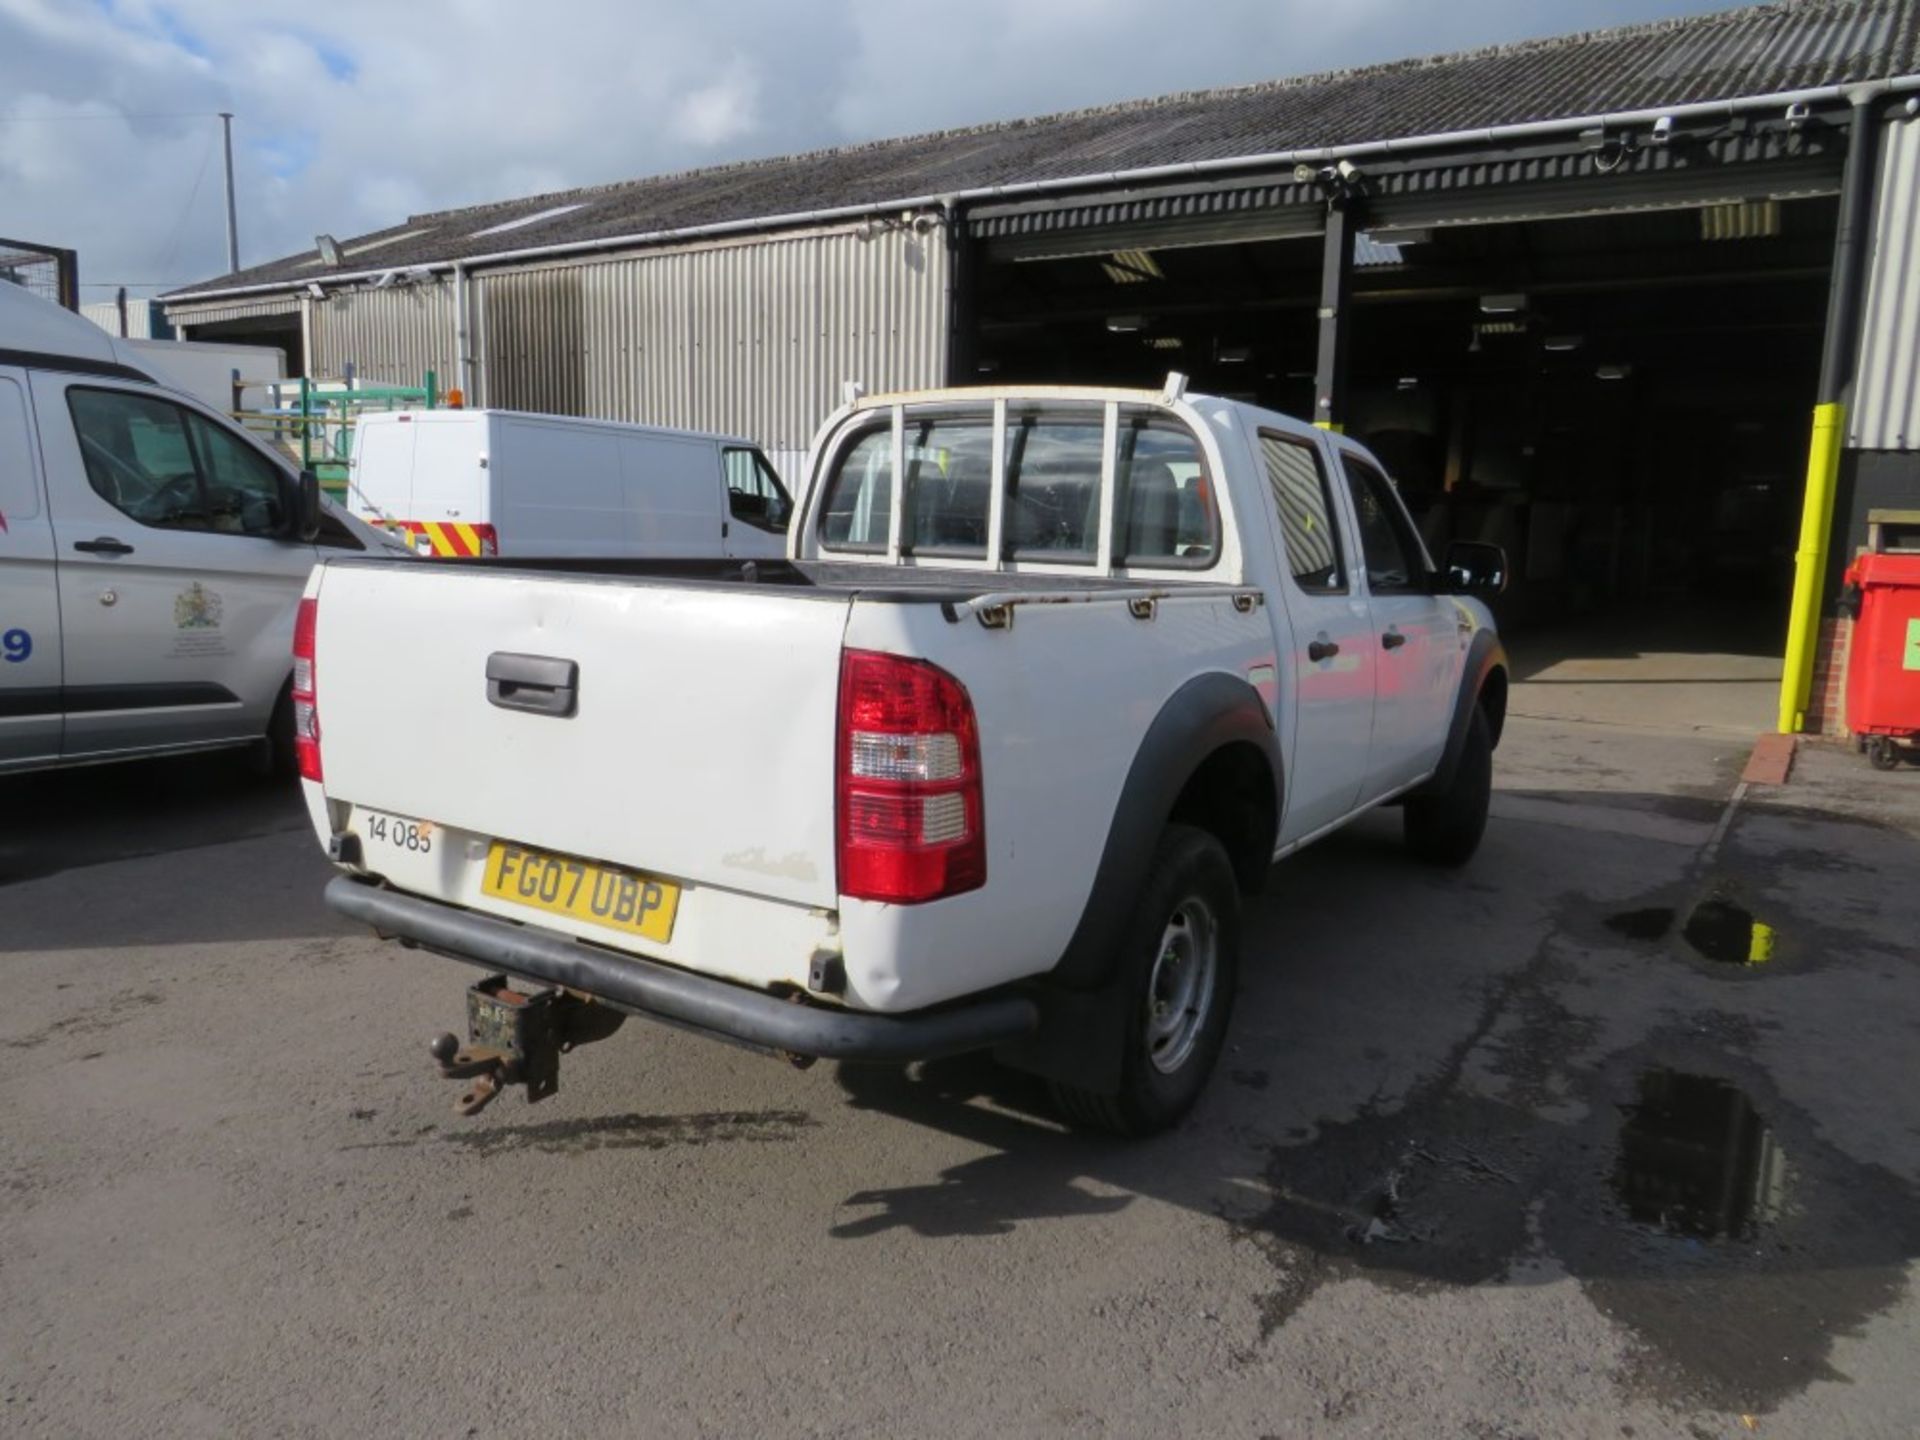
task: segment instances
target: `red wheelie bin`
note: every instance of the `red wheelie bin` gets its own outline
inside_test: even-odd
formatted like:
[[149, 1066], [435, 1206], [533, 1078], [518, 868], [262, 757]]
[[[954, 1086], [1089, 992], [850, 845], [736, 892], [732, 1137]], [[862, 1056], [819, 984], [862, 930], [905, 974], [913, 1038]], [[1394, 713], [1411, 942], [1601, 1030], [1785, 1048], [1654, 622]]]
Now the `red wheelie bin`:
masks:
[[1847, 675], [1847, 724], [1862, 740], [1870, 760], [1876, 769], [1893, 770], [1905, 758], [1920, 759], [1916, 744], [1920, 739], [1920, 553], [1868, 553], [1858, 556], [1845, 576], [1849, 597], [1857, 607]]

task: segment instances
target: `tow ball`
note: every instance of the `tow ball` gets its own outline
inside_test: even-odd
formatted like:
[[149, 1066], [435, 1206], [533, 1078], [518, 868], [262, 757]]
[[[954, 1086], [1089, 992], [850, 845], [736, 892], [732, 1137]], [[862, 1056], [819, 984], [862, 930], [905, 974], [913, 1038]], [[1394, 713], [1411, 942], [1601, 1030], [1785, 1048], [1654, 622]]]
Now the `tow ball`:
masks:
[[508, 1085], [525, 1085], [529, 1104], [557, 1093], [560, 1056], [581, 1045], [611, 1036], [625, 1019], [624, 1014], [561, 989], [526, 992], [514, 989], [506, 976], [496, 974], [469, 987], [466, 994], [468, 1041], [462, 1046], [453, 1033], [443, 1033], [431, 1042], [430, 1051], [443, 1077], [473, 1081], [454, 1104], [457, 1115], [476, 1116]]

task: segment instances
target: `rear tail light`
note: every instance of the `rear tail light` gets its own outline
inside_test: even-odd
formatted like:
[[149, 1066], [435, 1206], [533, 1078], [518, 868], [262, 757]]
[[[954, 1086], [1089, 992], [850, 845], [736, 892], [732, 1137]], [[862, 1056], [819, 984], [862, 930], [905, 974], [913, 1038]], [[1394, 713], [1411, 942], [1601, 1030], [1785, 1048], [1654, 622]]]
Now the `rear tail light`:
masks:
[[498, 556], [497, 529], [491, 524], [474, 524], [471, 528], [474, 532], [478, 541], [478, 554], [482, 556]]
[[293, 673], [291, 687], [295, 755], [299, 773], [304, 780], [323, 781], [314, 656], [317, 619], [317, 598], [302, 598], [297, 607], [293, 641]]
[[970, 699], [959, 680], [929, 663], [877, 652], [850, 650], [843, 654], [839, 702], [838, 819], [839, 892], [847, 897], [915, 904], [978, 889], [986, 880], [983, 802], [977, 723]]

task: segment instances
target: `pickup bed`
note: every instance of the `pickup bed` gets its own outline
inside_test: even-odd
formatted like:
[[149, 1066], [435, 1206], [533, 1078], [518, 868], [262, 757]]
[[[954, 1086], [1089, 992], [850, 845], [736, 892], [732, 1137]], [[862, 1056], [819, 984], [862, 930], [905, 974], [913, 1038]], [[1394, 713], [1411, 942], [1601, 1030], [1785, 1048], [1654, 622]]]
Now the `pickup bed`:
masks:
[[784, 561], [464, 561], [427, 567], [334, 560], [314, 570], [296, 632], [295, 706], [304, 789], [315, 828], [341, 870], [329, 903], [390, 937], [500, 972], [469, 993], [470, 1043], [438, 1042], [443, 1071], [476, 1078], [468, 1111], [514, 1080], [547, 1094], [559, 1050], [642, 1014], [790, 1057], [898, 1062], [984, 1048], [1048, 1078], [1071, 1119], [1134, 1134], [1170, 1125], [1198, 1096], [1226, 1034], [1239, 956], [1239, 907], [1275, 860], [1377, 804], [1402, 803], [1409, 844], [1438, 863], [1463, 863], [1480, 840], [1507, 689], [1505, 659], [1483, 601], [1505, 581], [1497, 548], [1457, 542], [1435, 568], [1384, 471], [1352, 441], [1237, 402], [1185, 396], [1173, 381], [1166, 392], [1020, 388], [924, 392], [859, 399], [830, 418], [818, 437]]

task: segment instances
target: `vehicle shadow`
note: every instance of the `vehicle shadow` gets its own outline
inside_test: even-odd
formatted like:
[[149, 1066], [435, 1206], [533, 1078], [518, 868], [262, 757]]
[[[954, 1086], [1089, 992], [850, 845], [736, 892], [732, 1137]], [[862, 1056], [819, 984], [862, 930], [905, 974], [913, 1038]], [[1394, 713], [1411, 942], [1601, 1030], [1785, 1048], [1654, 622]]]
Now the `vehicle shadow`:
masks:
[[[294, 783], [258, 777], [233, 753], [55, 771], [0, 779], [0, 953], [318, 937], [364, 933], [327, 910], [320, 898], [329, 867], [310, 835], [303, 803]], [[135, 859], [146, 863], [97, 877], [88, 870]], [[216, 848], [244, 841], [256, 843], [216, 854]]]
[[74, 868], [216, 844], [298, 828], [305, 824], [305, 812], [295, 782], [259, 777], [237, 751], [94, 766], [0, 778], [0, 886], [40, 878]]
[[[1679, 931], [1625, 934], [1611, 923], [1657, 899], [1680, 911], [1709, 882], [1767, 887], [1766, 858], [1729, 841], [1708, 881], [1690, 870], [1697, 848], [1612, 829], [1494, 820], [1480, 857], [1463, 871], [1439, 875], [1402, 857], [1392, 816], [1375, 816], [1278, 867], [1247, 915], [1242, 981], [1228, 1049], [1200, 1106], [1177, 1131], [1137, 1144], [1069, 1131], [1056, 1117], [1042, 1084], [974, 1057], [900, 1070], [842, 1066], [837, 1079], [850, 1104], [950, 1133], [989, 1152], [911, 1183], [850, 1194], [830, 1235], [849, 1242], [896, 1229], [933, 1237], [999, 1236], [1030, 1220], [1108, 1215], [1145, 1196], [1219, 1221], [1260, 1263], [1247, 1272], [1263, 1343], [1325, 1282], [1357, 1276], [1400, 1289], [1533, 1284], [1571, 1273], [1592, 1302], [1643, 1340], [1648, 1374], [1690, 1395], [1755, 1411], [1833, 1372], [1832, 1339], [1899, 1300], [1920, 1244], [1914, 1164], [1883, 1169], [1836, 1148], [1826, 1127], [1852, 1095], [1883, 1094], [1888, 1130], [1920, 1135], [1920, 1105], [1900, 1080], [1901, 1052], [1850, 1058], [1867, 1088], [1785, 1099], [1755, 1042], [1800, 1005], [1779, 977], [1837, 963], [1820, 917], [1775, 910], [1782, 947], [1773, 972], [1729, 974], [1684, 948]], [[1871, 1034], [1870, 1001], [1848, 997], [1821, 1016], [1820, 1034]], [[1851, 834], [1880, 844], [1887, 875], [1920, 863], [1920, 843]], [[1855, 936], [1845, 949], [1860, 964], [1885, 964], [1899, 943]], [[1591, 807], [1594, 796], [1540, 791], [1523, 797]], [[1655, 808], [1671, 797], [1613, 795], [1609, 805]], [[1915, 917], [1889, 916], [1890, 937]]]

